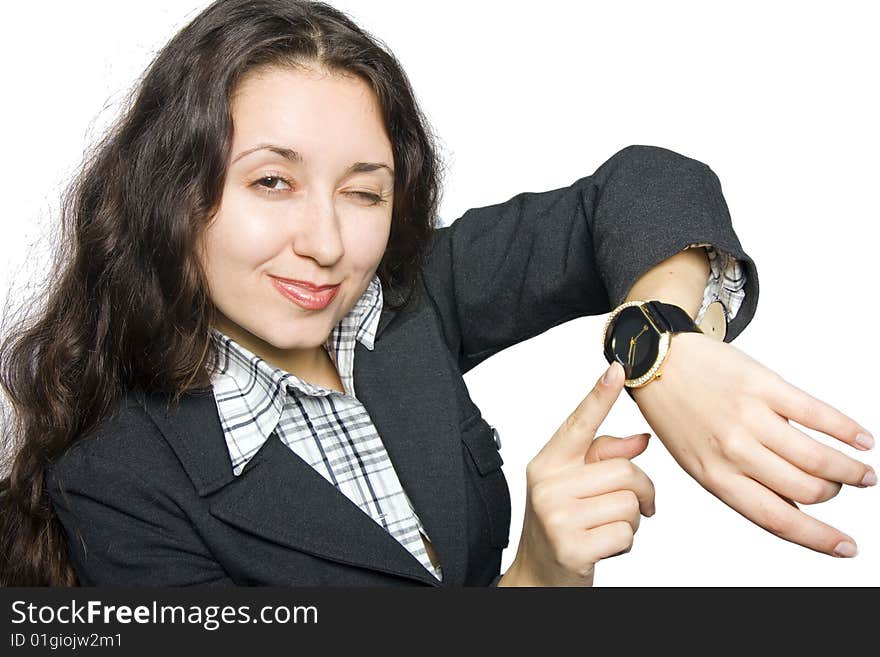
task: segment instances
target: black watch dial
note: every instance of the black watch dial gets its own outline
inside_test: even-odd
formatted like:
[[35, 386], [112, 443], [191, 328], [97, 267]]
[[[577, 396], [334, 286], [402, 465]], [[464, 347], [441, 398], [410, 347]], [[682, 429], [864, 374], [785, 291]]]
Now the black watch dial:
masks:
[[623, 365], [626, 373], [626, 379], [637, 379], [645, 375], [656, 362], [659, 352], [660, 335], [638, 305], [622, 309], [615, 318], [606, 335], [604, 348], [606, 359], [610, 362], [617, 360]]

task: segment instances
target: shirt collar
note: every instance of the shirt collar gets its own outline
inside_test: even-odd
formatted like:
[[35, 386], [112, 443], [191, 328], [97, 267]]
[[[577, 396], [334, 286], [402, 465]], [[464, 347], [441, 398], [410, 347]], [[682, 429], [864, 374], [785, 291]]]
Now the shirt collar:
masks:
[[[289, 386], [306, 395], [325, 397], [338, 392], [307, 382], [293, 374], [272, 365], [220, 331], [212, 328], [212, 336], [218, 349], [218, 367], [212, 377], [213, 390], [222, 426], [236, 475], [276, 428], [283, 411]], [[364, 292], [349, 312], [333, 329], [324, 344], [337, 369], [347, 391], [354, 395], [353, 376], [353, 359], [356, 340], [372, 351], [383, 304], [383, 294], [378, 276], [374, 275]]]
[[373, 350], [376, 332], [383, 304], [383, 295], [380, 281], [377, 275], [374, 275], [364, 292], [349, 312], [333, 329], [325, 342], [325, 346], [332, 357], [337, 349], [335, 345], [349, 343], [353, 338], [360, 342], [369, 350]]

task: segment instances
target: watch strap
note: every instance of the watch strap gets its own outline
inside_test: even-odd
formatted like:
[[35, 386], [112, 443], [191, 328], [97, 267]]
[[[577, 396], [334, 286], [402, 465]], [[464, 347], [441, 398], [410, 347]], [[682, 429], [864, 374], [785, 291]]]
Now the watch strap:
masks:
[[649, 313], [661, 331], [673, 333], [692, 332], [702, 333], [703, 332], [686, 311], [677, 305], [652, 300], [645, 303], [643, 306]]

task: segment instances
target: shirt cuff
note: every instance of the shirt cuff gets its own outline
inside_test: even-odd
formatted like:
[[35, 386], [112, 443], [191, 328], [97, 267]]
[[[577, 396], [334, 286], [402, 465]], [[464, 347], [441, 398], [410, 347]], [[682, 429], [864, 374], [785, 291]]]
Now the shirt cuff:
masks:
[[709, 305], [716, 301], [720, 301], [724, 310], [728, 324], [734, 319], [742, 306], [746, 295], [746, 286], [747, 276], [744, 263], [738, 260], [730, 253], [707, 243], [690, 244], [687, 248], [703, 246], [706, 250], [710, 266], [710, 271], [701, 306], [695, 319], [695, 323], [699, 325], [702, 321]]

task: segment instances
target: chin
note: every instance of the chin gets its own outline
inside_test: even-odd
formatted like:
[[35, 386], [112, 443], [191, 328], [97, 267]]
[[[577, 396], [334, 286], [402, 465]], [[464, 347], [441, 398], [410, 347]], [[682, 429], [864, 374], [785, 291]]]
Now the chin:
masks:
[[[289, 331], [281, 331], [271, 332], [260, 336], [262, 340], [279, 350], [310, 349], [323, 346], [331, 331], [310, 331], [293, 329]], [[298, 322], [293, 324], [301, 326]]]

